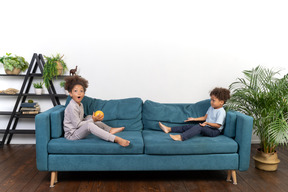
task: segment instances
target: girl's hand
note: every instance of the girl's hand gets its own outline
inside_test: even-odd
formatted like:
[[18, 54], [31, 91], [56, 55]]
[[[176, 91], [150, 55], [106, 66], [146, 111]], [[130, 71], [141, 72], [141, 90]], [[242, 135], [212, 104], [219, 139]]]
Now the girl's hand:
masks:
[[188, 119], [183, 122], [186, 122], [195, 121], [195, 118], [189, 117]]
[[99, 114], [96, 116], [95, 117], [95, 112], [93, 112], [92, 118], [94, 122], [98, 121], [102, 121], [104, 119], [104, 115]]

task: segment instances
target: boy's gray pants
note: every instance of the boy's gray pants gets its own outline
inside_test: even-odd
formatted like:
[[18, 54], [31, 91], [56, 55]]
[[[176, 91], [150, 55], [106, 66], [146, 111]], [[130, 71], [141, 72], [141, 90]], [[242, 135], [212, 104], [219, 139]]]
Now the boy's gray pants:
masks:
[[[79, 140], [84, 138], [90, 134], [91, 133], [96, 136], [102, 139], [107, 141], [114, 142], [116, 136], [108, 132], [111, 130], [111, 127], [100, 121], [95, 122], [91, 121], [89, 121], [83, 125], [76, 130], [73, 134], [74, 135], [70, 135], [67, 139], [72, 140]], [[90, 117], [88, 116], [84, 119], [87, 120], [93, 117]]]

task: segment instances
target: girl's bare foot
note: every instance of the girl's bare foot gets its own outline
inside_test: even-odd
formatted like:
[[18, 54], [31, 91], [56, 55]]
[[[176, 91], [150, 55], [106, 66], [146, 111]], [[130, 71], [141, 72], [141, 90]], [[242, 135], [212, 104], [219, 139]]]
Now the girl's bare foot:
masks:
[[173, 140], [178, 141], [182, 141], [182, 139], [181, 135], [171, 135], [170, 133], [170, 136]]
[[159, 127], [166, 133], [172, 132], [171, 131], [171, 127], [168, 127], [164, 125], [160, 122], [159, 123]]
[[124, 130], [126, 128], [124, 127], [121, 127], [117, 128], [111, 128], [109, 133], [114, 134], [115, 134]]
[[116, 136], [114, 142], [115, 142], [124, 147], [125, 147], [129, 146], [130, 142], [131, 141], [126, 140]]

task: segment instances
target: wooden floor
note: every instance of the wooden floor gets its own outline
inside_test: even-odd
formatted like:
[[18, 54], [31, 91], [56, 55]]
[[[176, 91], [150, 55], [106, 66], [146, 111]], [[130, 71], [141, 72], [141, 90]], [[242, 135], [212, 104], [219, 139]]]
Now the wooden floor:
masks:
[[[59, 172], [59, 181], [54, 188], [49, 188], [50, 173], [46, 172], [39, 172], [36, 167], [35, 145], [7, 145], [0, 149], [0, 192], [16, 192], [20, 191], [27, 192], [43, 192], [47, 191], [60, 192], [88, 192], [92, 191], [103, 192], [144, 192], [149, 191], [154, 192], [194, 192], [198, 191], [205, 192], [231, 191], [236, 192], [238, 191], [249, 192], [257, 191], [262, 192], [288, 192], [288, 149], [278, 148], [278, 155], [281, 162], [276, 172], [265, 172], [254, 168], [254, 163], [251, 157], [250, 170], [243, 172], [237, 171], [237, 175], [238, 185], [234, 185], [226, 181], [226, 171], [178, 171], [136, 172]], [[252, 145], [251, 156], [252, 157], [258, 145]]]

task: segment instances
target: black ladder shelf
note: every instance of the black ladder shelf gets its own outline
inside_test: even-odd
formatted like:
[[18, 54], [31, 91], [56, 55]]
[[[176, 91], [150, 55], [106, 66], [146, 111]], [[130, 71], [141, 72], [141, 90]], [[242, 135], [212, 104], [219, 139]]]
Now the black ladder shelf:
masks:
[[[46, 90], [48, 90], [48, 94], [37, 95], [35, 94], [29, 93], [30, 88], [32, 84], [34, 77], [43, 77], [43, 70], [45, 63], [42, 54], [38, 54], [34, 53], [29, 66], [25, 75], [12, 75], [0, 74], [0, 76], [23, 76], [24, 78], [21, 88], [18, 94], [12, 95], [0, 94], [0, 96], [17, 96], [17, 99], [15, 103], [14, 107], [12, 111], [0, 111], [0, 115], [11, 115], [7, 125], [6, 129], [0, 129], [0, 133], [4, 134], [1, 142], [0, 147], [4, 146], [6, 139], [8, 140], [6, 144], [10, 144], [13, 134], [35, 134], [35, 130], [23, 130], [25, 129], [16, 130], [17, 125], [20, 118], [35, 118], [36, 115], [32, 114], [22, 114], [20, 110], [20, 104], [26, 101], [27, 96], [46, 96], [50, 98], [54, 106], [60, 105], [60, 98], [65, 98], [68, 96], [65, 94], [57, 94], [54, 86], [52, 81], [50, 81], [50, 87]], [[35, 73], [39, 67], [41, 73]], [[63, 75], [59, 77], [66, 77]]]

